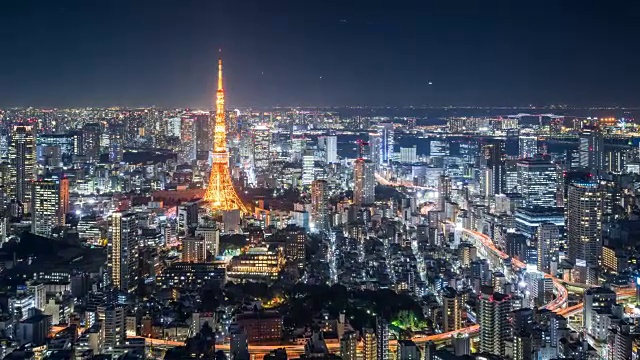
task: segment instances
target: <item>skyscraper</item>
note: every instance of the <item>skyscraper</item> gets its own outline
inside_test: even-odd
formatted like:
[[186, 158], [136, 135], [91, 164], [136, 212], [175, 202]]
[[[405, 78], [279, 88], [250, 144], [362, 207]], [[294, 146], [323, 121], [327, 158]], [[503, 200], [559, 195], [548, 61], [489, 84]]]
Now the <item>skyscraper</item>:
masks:
[[338, 162], [337, 149], [337, 136], [333, 135], [331, 135], [326, 137], [325, 141], [326, 141], [325, 148], [326, 160], [325, 158], [326, 163], [334, 163]]
[[371, 161], [363, 159], [358, 159], [355, 161], [354, 178], [354, 183], [355, 183], [353, 195], [353, 203], [356, 205], [362, 205], [373, 204], [375, 200], [375, 166]]
[[11, 165], [10, 169], [11, 191], [12, 197], [18, 201], [24, 203], [29, 203], [31, 200], [31, 181], [35, 180], [36, 172], [36, 157], [35, 136], [33, 126], [18, 125], [13, 127], [11, 137], [11, 142], [9, 150], [9, 158]]
[[303, 159], [302, 182], [303, 186], [308, 186], [312, 184], [312, 183], [315, 178], [315, 156], [313, 150], [307, 150], [304, 152]]
[[602, 250], [603, 195], [599, 188], [598, 184], [594, 182], [575, 182], [569, 185], [568, 197], [567, 220], [567, 230], [569, 249], [569, 259], [575, 264], [579, 266], [597, 266]]
[[[374, 167], [378, 167], [381, 162], [381, 157], [382, 139], [380, 133], [369, 133], [369, 142], [368, 140], [369, 148], [368, 158], [374, 165]], [[364, 154], [359, 155], [364, 157]]]
[[328, 231], [329, 227], [329, 190], [327, 181], [323, 180], [314, 180], [311, 189], [311, 219], [316, 231]]
[[557, 179], [556, 167], [551, 161], [549, 156], [535, 155], [535, 157], [523, 159], [519, 160], [517, 164], [518, 184], [518, 191], [522, 194], [525, 207], [556, 207]]
[[602, 133], [598, 127], [585, 127], [582, 131], [579, 138], [579, 162], [581, 168], [589, 172], [594, 176], [598, 176], [602, 171], [604, 167], [604, 138]]
[[394, 148], [394, 130], [393, 123], [379, 123], [378, 126], [378, 133], [380, 136], [380, 155], [379, 159], [381, 164], [387, 164], [392, 161], [393, 154]]
[[505, 156], [505, 145], [503, 140], [490, 140], [483, 147], [483, 162], [488, 173], [485, 181], [488, 194], [485, 195], [493, 195], [503, 193], [506, 185]]
[[271, 140], [272, 142], [270, 129], [267, 126], [259, 125], [252, 129], [253, 160], [254, 168], [257, 178], [269, 171]]
[[32, 216], [32, 232], [41, 236], [50, 237], [52, 233], [52, 229], [56, 227], [65, 225], [65, 220], [69, 207], [69, 181], [65, 178], [52, 177], [35, 181], [32, 185], [32, 206], [31, 210]]
[[478, 315], [480, 327], [480, 343], [479, 348], [480, 352], [484, 352], [500, 356], [505, 356], [505, 342], [509, 339], [510, 333], [509, 314], [511, 310], [511, 303], [508, 295], [493, 292], [493, 288], [489, 286], [483, 286], [480, 298], [480, 306]]
[[203, 153], [211, 151], [212, 145], [211, 122], [211, 115], [207, 112], [196, 112], [193, 116], [195, 124], [196, 151], [200, 153], [201, 152]]
[[440, 211], [444, 211], [446, 201], [450, 200], [451, 194], [451, 189], [452, 187], [451, 182], [451, 178], [448, 176], [443, 174], [438, 177], [438, 204], [439, 204], [438, 208]]
[[131, 213], [114, 212], [108, 218], [108, 268], [110, 272], [111, 282], [113, 287], [123, 292], [132, 293], [136, 291], [138, 283], [139, 240], [137, 222], [135, 214]]
[[559, 245], [560, 235], [558, 226], [552, 223], [543, 223], [538, 226], [536, 235], [537, 239], [537, 254], [538, 258], [537, 265], [539, 271], [550, 273], [551, 269], [550, 265], [552, 260], [557, 260], [557, 253]]
[[83, 154], [93, 160], [98, 160], [100, 153], [100, 138], [101, 132], [99, 123], [86, 123], [82, 128], [82, 142]]
[[519, 136], [519, 158], [522, 159], [531, 158], [538, 153], [537, 136]]

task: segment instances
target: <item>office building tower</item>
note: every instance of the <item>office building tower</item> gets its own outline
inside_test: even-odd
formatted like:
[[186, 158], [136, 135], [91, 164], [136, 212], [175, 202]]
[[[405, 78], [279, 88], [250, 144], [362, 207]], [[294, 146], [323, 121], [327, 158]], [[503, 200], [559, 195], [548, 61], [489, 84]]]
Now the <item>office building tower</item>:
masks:
[[249, 360], [250, 356], [248, 349], [248, 344], [247, 335], [243, 328], [235, 327], [230, 330], [230, 360]]
[[619, 174], [625, 171], [627, 160], [630, 153], [630, 148], [605, 148], [604, 152], [603, 161], [603, 172], [608, 173]]
[[377, 343], [376, 334], [373, 329], [369, 328], [364, 328], [362, 336], [363, 350], [363, 360], [378, 360], [377, 351]]
[[567, 218], [567, 233], [569, 249], [569, 259], [577, 266], [597, 266], [601, 255], [602, 249], [603, 193], [596, 182], [575, 182], [569, 185], [568, 195]]
[[35, 179], [37, 171], [36, 164], [36, 153], [35, 134], [32, 126], [19, 125], [13, 127], [11, 135], [11, 141], [9, 149], [10, 173], [10, 192], [12, 198], [24, 204], [31, 202], [31, 182]]
[[382, 139], [380, 133], [369, 133], [369, 142], [368, 140], [369, 148], [368, 158], [374, 165], [374, 167], [378, 167], [381, 162], [382, 143]]
[[48, 237], [52, 235], [53, 228], [64, 226], [66, 222], [66, 215], [69, 210], [69, 182], [67, 178], [49, 177], [51, 178], [41, 179], [32, 183], [32, 204], [31, 208], [32, 218], [32, 232], [37, 235]]
[[394, 130], [393, 123], [379, 123], [378, 126], [378, 133], [380, 136], [380, 155], [379, 159], [382, 164], [387, 164], [393, 160], [394, 144]]
[[556, 207], [557, 183], [557, 174], [555, 165], [552, 163], [549, 156], [535, 155], [534, 157], [519, 160], [517, 164], [518, 184], [518, 191], [522, 194], [525, 207]]
[[420, 354], [420, 350], [416, 344], [416, 343], [410, 340], [398, 340], [398, 353], [397, 360], [421, 360]]
[[438, 203], [439, 205], [437, 210], [444, 211], [445, 207], [445, 203], [450, 200], [451, 196], [452, 184], [451, 178], [446, 175], [440, 175], [438, 178]]
[[379, 315], [376, 319], [376, 329], [377, 355], [377, 360], [390, 360], [389, 337], [389, 325], [387, 321]]
[[315, 178], [315, 156], [313, 150], [306, 150], [303, 155], [302, 184], [302, 185], [307, 186], [311, 185], [311, 184]]
[[484, 181], [487, 192], [486, 196], [492, 196], [498, 194], [503, 193], [506, 185], [505, 156], [505, 145], [503, 140], [492, 140], [486, 142], [483, 147], [482, 165], [486, 167], [485, 181]]
[[337, 136], [333, 135], [332, 135], [325, 137], [325, 154], [326, 156], [325, 161], [329, 164], [338, 162], [337, 149]]
[[290, 226], [286, 228], [286, 235], [284, 251], [285, 258], [288, 264], [293, 264], [301, 268], [304, 266], [306, 251], [305, 253], [306, 235], [305, 230], [302, 228], [294, 226]]
[[402, 163], [406, 163], [410, 164], [418, 162], [417, 161], [417, 149], [415, 145], [411, 147], [400, 147], [400, 162]]
[[510, 339], [511, 328], [510, 330], [509, 316], [511, 309], [510, 296], [499, 293], [494, 293], [492, 287], [483, 287], [480, 299], [480, 305], [478, 315], [480, 327], [480, 340], [479, 351], [499, 356], [505, 357], [505, 342]]
[[587, 289], [584, 293], [584, 297], [583, 301], [584, 305], [583, 310], [583, 326], [586, 330], [588, 334], [594, 336], [598, 330], [598, 324], [597, 317], [598, 313], [606, 312], [604, 313], [611, 312], [611, 307], [617, 303], [617, 296], [614, 291], [606, 288], [598, 287]]
[[178, 153], [178, 163], [183, 164], [191, 164], [192, 161], [196, 159], [197, 140], [196, 137], [196, 120], [194, 115], [190, 113], [186, 113], [181, 117], [180, 138]]
[[315, 180], [312, 182], [311, 195], [311, 215], [312, 227], [317, 231], [329, 231], [329, 190], [327, 181], [323, 180]]
[[214, 257], [220, 255], [219, 252], [220, 230], [214, 227], [199, 226], [195, 232], [195, 237], [202, 237], [205, 241], [207, 251]]
[[533, 158], [538, 152], [537, 136], [519, 136], [519, 159]]
[[126, 326], [125, 322], [126, 316], [126, 312], [124, 306], [114, 305], [105, 305], [97, 307], [97, 320], [101, 321], [104, 338], [104, 347], [107, 352], [118, 346], [124, 345], [126, 338]]
[[108, 259], [108, 267], [111, 279], [111, 283], [114, 288], [126, 293], [134, 293], [137, 289], [138, 281], [139, 241], [137, 221], [134, 213], [130, 213], [115, 212], [108, 216], [108, 247], [107, 251]]
[[358, 339], [356, 331], [346, 331], [340, 340], [340, 357], [344, 360], [357, 360], [357, 341]]
[[579, 164], [582, 169], [589, 172], [594, 176], [598, 176], [602, 171], [604, 167], [604, 138], [602, 133], [598, 127], [585, 127], [582, 131], [579, 137]]
[[193, 114], [193, 118], [195, 123], [195, 129], [196, 149], [197, 153], [207, 153], [211, 150], [213, 145], [212, 141], [211, 122], [211, 115], [207, 112], [197, 112]]
[[373, 204], [375, 200], [375, 166], [371, 161], [363, 159], [358, 159], [355, 161], [354, 178], [354, 182], [353, 203], [360, 206], [364, 205]]
[[258, 125], [253, 128], [251, 132], [252, 134], [252, 149], [254, 169], [257, 176], [263, 175], [269, 171], [272, 137], [270, 128], [263, 125]]
[[443, 300], [443, 332], [448, 332], [458, 330], [463, 327], [462, 314], [463, 308], [464, 306], [461, 294], [458, 293], [454, 288], [446, 287], [443, 292], [442, 298]]
[[186, 237], [181, 239], [182, 249], [182, 262], [204, 263], [207, 259], [207, 252], [208, 250], [206, 241], [204, 237]]
[[558, 254], [560, 238], [560, 234], [559, 227], [552, 223], [546, 222], [539, 225], [536, 232], [537, 246], [537, 254], [538, 258], [537, 265], [538, 270], [547, 273], [551, 273], [551, 261], [558, 261]]
[[82, 142], [83, 154], [92, 160], [97, 160], [101, 152], [101, 145], [100, 140], [101, 132], [99, 123], [86, 123], [82, 128]]

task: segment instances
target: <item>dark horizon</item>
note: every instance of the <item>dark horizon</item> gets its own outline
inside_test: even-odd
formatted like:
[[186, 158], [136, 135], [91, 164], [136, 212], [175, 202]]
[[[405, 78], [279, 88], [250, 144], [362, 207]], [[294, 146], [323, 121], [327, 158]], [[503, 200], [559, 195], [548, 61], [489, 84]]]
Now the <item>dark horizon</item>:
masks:
[[444, 4], [432, 2], [330, 1], [315, 2], [275, 1], [268, 4], [260, 1], [181, 1], [114, 1], [102, 3], [33, 0], [5, 4], [0, 15], [3, 55], [0, 60], [0, 106], [5, 107], [173, 107], [212, 108], [218, 49], [222, 50], [228, 108], [236, 107], [443, 106], [488, 106], [567, 105], [573, 107], [610, 106], [639, 107], [635, 84], [640, 81], [640, 70], [635, 60], [640, 54], [637, 38], [640, 33], [640, 4], [619, 2], [596, 4], [575, 1], [523, 3], [464, 1]]

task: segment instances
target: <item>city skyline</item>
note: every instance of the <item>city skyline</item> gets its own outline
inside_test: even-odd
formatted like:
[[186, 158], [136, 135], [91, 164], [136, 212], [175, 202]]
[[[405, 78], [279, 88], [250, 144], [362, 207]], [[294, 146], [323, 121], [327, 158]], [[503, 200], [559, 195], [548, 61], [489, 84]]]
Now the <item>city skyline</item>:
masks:
[[[637, 5], [617, 3], [602, 5], [569, 2], [539, 5], [491, 3], [440, 4], [409, 1], [393, 7], [381, 2], [330, 2], [297, 4], [291, 1], [280, 1], [266, 5], [259, 2], [223, 3], [187, 2], [177, 6], [169, 2], [111, 2], [103, 4], [80, 4], [73, 2], [28, 1], [7, 5], [0, 16], [5, 45], [13, 54], [0, 60], [1, 72], [0, 106], [72, 107], [107, 106], [212, 107], [217, 51], [221, 48], [227, 63], [229, 106], [367, 106], [444, 105], [525, 106], [531, 104], [607, 105], [638, 106], [633, 87], [640, 75], [632, 60], [639, 51], [632, 41], [640, 31], [634, 20]], [[612, 17], [618, 20], [596, 27]]]

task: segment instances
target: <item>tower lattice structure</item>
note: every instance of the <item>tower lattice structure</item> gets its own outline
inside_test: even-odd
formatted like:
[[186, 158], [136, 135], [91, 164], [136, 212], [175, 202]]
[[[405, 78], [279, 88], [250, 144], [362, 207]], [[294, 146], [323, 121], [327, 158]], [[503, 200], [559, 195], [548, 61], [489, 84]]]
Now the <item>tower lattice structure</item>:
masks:
[[222, 77], [222, 59], [218, 60], [218, 84], [216, 96], [216, 111], [213, 135], [213, 153], [212, 166], [208, 186], [205, 195], [204, 200], [208, 202], [209, 207], [212, 211], [235, 210], [239, 210], [243, 213], [248, 213], [247, 209], [237, 194], [232, 183], [229, 168], [229, 155], [227, 150], [226, 137], [225, 111], [223, 82]]

